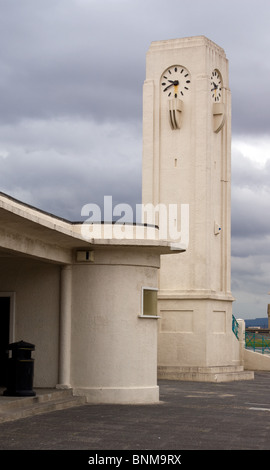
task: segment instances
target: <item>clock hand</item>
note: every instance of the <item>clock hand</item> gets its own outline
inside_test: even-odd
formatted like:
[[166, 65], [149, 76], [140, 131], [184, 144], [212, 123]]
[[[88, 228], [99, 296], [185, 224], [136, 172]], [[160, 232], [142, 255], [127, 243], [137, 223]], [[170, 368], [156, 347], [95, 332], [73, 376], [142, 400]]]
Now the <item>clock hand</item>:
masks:
[[177, 80], [173, 81], [169, 80], [167, 81], [170, 82], [170, 86], [169, 84], [163, 91], [165, 91], [163, 92], [168, 91], [166, 90], [172, 86], [177, 86], [179, 85], [179, 81]]
[[166, 87], [163, 91], [165, 92], [166, 91], [172, 86], [175, 84], [173, 83], [172, 83]]

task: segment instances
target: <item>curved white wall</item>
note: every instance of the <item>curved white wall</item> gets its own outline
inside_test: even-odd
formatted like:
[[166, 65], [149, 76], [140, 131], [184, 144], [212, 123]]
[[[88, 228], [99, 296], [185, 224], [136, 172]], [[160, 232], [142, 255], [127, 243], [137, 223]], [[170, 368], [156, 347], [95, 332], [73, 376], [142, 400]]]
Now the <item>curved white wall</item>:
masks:
[[95, 264], [78, 264], [73, 266], [72, 343], [72, 349], [71, 384], [76, 394], [86, 395], [89, 402], [137, 403], [142, 402], [156, 402], [159, 398], [159, 393], [157, 385], [157, 320], [153, 318], [140, 318], [141, 313], [141, 291], [143, 286], [150, 287], [158, 287], [158, 279], [159, 255], [151, 255], [143, 250], [125, 249], [106, 249], [95, 252]]

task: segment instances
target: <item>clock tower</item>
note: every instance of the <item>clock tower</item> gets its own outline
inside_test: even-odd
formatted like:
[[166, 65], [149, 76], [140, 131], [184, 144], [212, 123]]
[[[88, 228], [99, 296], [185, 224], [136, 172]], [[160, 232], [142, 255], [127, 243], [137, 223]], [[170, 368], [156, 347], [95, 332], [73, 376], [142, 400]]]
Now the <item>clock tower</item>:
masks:
[[[159, 316], [158, 367], [158, 378], [197, 380], [230, 380], [230, 374], [242, 369], [240, 362], [234, 354], [232, 345], [235, 338], [232, 332], [232, 308], [230, 252], [231, 226], [230, 196], [231, 99], [229, 86], [228, 63], [224, 50], [204, 36], [153, 42], [148, 50], [146, 62], [146, 78], [143, 91], [143, 166], [142, 205], [151, 204], [155, 207], [172, 205], [178, 209], [174, 214], [178, 232], [182, 234], [182, 240], [186, 245], [186, 252], [162, 257], [161, 262], [158, 301]], [[180, 213], [188, 208], [188, 229], [180, 226], [184, 220]], [[163, 222], [155, 211], [156, 219], [152, 221], [159, 225]]]

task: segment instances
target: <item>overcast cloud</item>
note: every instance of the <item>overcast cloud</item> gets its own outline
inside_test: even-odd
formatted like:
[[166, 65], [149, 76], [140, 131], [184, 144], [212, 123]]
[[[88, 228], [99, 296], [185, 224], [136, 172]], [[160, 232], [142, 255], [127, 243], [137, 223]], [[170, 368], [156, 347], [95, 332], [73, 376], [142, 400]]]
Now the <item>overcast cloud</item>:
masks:
[[102, 205], [103, 195], [112, 195], [114, 204], [124, 202], [133, 205], [141, 202], [142, 114], [142, 88], [145, 75], [145, 56], [151, 41], [199, 35], [204, 35], [224, 48], [230, 64], [230, 85], [232, 97], [232, 292], [236, 299], [234, 310], [235, 317], [250, 318], [266, 316], [270, 287], [270, 107], [270, 57], [270, 2], [266, 0], [230, 0], [219, 2], [207, 0], [0, 0], [0, 166], [0, 191], [54, 214], [72, 220], [80, 220], [82, 205], [91, 202]]

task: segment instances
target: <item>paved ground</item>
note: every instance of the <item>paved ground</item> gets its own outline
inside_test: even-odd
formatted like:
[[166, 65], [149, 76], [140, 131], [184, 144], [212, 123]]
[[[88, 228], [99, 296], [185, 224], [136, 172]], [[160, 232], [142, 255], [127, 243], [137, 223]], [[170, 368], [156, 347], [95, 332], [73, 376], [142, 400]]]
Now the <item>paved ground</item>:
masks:
[[38, 416], [0, 424], [0, 450], [88, 450], [123, 450], [141, 451], [146, 450], [160, 451], [171, 450], [270, 450], [270, 373], [255, 373], [255, 381], [243, 381], [217, 384], [209, 383], [165, 381], [159, 382], [161, 403], [154, 405], [86, 405], [66, 410], [53, 412]]

